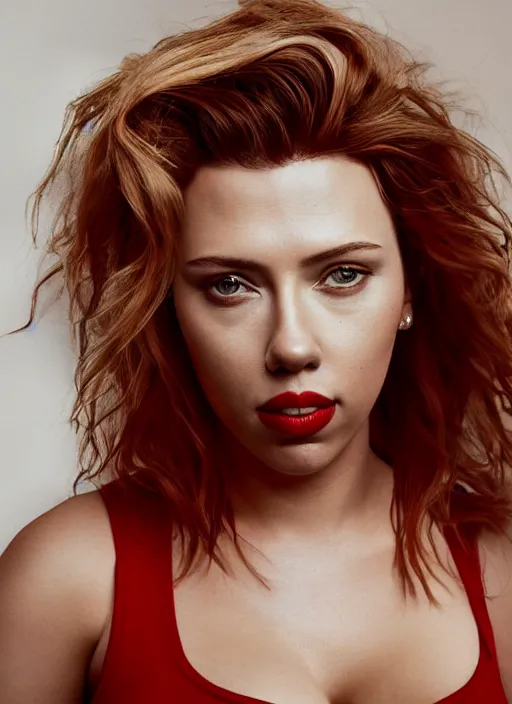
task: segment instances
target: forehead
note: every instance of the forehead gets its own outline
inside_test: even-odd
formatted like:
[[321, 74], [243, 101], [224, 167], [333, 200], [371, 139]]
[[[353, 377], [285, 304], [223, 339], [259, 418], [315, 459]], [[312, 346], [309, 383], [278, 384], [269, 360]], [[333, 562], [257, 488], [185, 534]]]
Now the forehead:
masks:
[[187, 255], [194, 256], [208, 252], [259, 256], [278, 249], [287, 250], [312, 246], [333, 246], [359, 239], [371, 239], [381, 245], [393, 244], [395, 238], [392, 220], [371, 171], [364, 165], [342, 157], [328, 157], [297, 162], [268, 169], [255, 169], [208, 166], [200, 169], [185, 193], [185, 214], [182, 233], [182, 248]]

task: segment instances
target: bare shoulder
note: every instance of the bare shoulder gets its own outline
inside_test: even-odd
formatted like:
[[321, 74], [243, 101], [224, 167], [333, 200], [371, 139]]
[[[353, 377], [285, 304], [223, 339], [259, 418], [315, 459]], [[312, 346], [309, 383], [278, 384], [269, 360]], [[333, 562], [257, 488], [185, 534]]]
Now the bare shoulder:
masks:
[[479, 550], [485, 588], [487, 598], [486, 602], [493, 629], [502, 679], [508, 699], [512, 702], [512, 523], [507, 536], [499, 537], [484, 533], [479, 542]]
[[3, 627], [0, 631], [0, 649], [3, 654], [0, 664], [0, 688], [5, 704], [24, 701], [58, 704], [81, 702], [87, 666], [105, 625], [111, 604], [115, 554], [108, 515], [98, 490], [68, 499], [41, 515], [26, 526], [16, 535], [0, 558], [0, 617]]
[[76, 587], [80, 586], [80, 578], [87, 578], [86, 588], [92, 595], [102, 582], [104, 576], [114, 568], [115, 554], [108, 513], [98, 490], [66, 499], [32, 521], [16, 535], [0, 558], [1, 574], [4, 575], [12, 570], [43, 570], [47, 575], [51, 569], [60, 574], [63, 579], [76, 580]]

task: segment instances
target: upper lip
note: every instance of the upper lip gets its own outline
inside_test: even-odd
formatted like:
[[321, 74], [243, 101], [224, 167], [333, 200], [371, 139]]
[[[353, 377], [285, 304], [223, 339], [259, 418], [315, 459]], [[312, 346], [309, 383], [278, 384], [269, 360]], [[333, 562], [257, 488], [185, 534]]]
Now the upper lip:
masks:
[[289, 408], [305, 408], [309, 407], [322, 408], [328, 407], [334, 404], [334, 400], [312, 391], [306, 391], [299, 394], [287, 391], [274, 397], [258, 408], [259, 411], [271, 412]]

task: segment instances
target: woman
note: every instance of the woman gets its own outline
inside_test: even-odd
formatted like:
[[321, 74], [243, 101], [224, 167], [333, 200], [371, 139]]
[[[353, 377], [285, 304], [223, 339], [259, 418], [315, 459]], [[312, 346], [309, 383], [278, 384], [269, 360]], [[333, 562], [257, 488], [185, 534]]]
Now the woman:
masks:
[[390, 39], [313, 0], [252, 0], [209, 26], [164, 39], [145, 55], [128, 57], [115, 73], [72, 103], [54, 161], [36, 194], [34, 216], [54, 185], [68, 179], [49, 248], [61, 258], [48, 277], [62, 270], [71, 298], [71, 320], [80, 341], [74, 421], [83, 431], [80, 479], [94, 480], [98, 490], [71, 498], [34, 521], [17, 535], [2, 558], [0, 597], [0, 697], [3, 704], [141, 703], [406, 704], [504, 704], [512, 699], [511, 491], [506, 479], [512, 448], [503, 420], [512, 397], [512, 360], [509, 263], [512, 223], [497, 201], [491, 177], [506, 174], [486, 148], [450, 123], [445, 95], [426, 81], [424, 69]]

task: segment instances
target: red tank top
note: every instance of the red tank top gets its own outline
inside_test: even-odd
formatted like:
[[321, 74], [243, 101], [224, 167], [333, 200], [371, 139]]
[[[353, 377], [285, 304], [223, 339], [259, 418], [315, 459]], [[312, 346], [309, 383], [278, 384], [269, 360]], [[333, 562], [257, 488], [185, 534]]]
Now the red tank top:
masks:
[[[261, 700], [231, 692], [214, 684], [199, 674], [188, 661], [182, 648], [175, 619], [170, 552], [171, 523], [161, 502], [138, 491], [126, 490], [117, 480], [101, 487], [100, 492], [109, 514], [116, 554], [114, 604], [111, 631], [100, 682], [90, 704], [167, 704], [174, 702], [181, 704], [269, 704]], [[445, 535], [466, 590], [480, 634], [480, 658], [476, 669], [470, 680], [460, 689], [434, 704], [508, 704], [499, 673], [494, 637], [485, 601], [477, 548], [473, 545], [469, 556], [454, 539], [451, 531], [447, 530]]]

